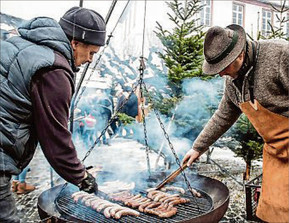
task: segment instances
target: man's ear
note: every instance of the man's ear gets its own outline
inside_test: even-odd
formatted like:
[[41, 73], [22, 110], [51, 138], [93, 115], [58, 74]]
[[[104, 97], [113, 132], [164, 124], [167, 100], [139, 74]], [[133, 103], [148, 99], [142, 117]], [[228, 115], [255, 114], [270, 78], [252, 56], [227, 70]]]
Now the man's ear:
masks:
[[73, 50], [76, 50], [77, 46], [79, 45], [79, 41], [75, 40], [71, 40], [71, 45]]

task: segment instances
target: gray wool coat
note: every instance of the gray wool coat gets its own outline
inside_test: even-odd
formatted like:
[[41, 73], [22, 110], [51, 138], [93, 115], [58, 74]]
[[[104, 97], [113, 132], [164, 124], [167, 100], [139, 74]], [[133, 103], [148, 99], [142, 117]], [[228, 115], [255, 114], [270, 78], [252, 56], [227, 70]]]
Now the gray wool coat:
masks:
[[[263, 41], [259, 41], [260, 46], [259, 53], [254, 73], [254, 98], [264, 107], [272, 112], [273, 112], [289, 118], [289, 42], [284, 40], [265, 40]], [[248, 81], [244, 81], [243, 84], [244, 89], [243, 93], [236, 87], [231, 77], [226, 77], [224, 94], [218, 108], [213, 115], [195, 141], [193, 145], [193, 149], [202, 152], [206, 150], [210, 146], [228, 130], [236, 121], [242, 113], [239, 107], [239, 104], [250, 100], [249, 95]]]

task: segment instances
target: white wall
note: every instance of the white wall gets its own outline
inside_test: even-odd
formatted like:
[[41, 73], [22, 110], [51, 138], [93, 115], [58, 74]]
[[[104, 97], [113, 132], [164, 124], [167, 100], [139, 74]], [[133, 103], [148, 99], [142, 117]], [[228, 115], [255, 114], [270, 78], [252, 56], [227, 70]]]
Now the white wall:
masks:
[[219, 26], [224, 27], [232, 23], [232, 1], [228, 1], [224, 0], [226, 1], [213, 1], [212, 6], [212, 26]]

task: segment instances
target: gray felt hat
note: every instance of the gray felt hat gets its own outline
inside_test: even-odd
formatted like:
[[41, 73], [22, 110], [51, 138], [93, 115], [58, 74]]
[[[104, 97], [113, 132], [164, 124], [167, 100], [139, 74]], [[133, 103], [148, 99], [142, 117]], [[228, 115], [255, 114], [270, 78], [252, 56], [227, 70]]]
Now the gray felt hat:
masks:
[[209, 29], [205, 37], [204, 48], [204, 54], [205, 58], [202, 69], [205, 74], [209, 75], [213, 75], [217, 74], [223, 70], [235, 60], [240, 54], [245, 47], [246, 39], [246, 34], [244, 30], [240, 25], [232, 24], [224, 28], [217, 26], [215, 26]]
[[89, 44], [101, 46], [105, 46], [106, 26], [105, 21], [101, 15], [93, 10], [79, 7], [75, 6], [77, 7], [73, 7], [66, 12], [60, 20], [59, 23], [62, 28], [66, 34], [76, 40]]

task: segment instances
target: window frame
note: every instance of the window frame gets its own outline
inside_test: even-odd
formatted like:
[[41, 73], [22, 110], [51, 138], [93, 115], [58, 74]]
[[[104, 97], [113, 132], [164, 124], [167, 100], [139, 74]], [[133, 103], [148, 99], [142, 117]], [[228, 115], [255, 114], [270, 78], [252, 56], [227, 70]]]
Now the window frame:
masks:
[[[209, 27], [212, 25], [212, 5], [213, 1], [211, 0], [202, 0], [201, 3], [203, 6], [202, 10], [200, 12], [200, 24], [204, 26]], [[209, 2], [210, 4], [209, 6], [205, 3]], [[209, 12], [207, 12], [207, 9], [209, 9]], [[208, 19], [207, 17], [208, 14]], [[208, 21], [208, 25], [207, 23]]]
[[[274, 15], [272, 10], [270, 9], [262, 8], [261, 21], [261, 32], [263, 36], [269, 36], [272, 32], [271, 28], [269, 33], [268, 31], [269, 31], [268, 29], [270, 28], [270, 24], [269, 26], [268, 21], [269, 21], [267, 15], [269, 13], [271, 14], [270, 23], [272, 26], [273, 24], [273, 17]], [[264, 24], [264, 16], [263, 18], [264, 11], [266, 14], [266, 24]], [[265, 25], [266, 28], [264, 30], [264, 25]]]
[[[244, 25], [245, 21], [245, 6], [246, 5], [235, 2], [233, 2], [232, 7], [232, 23], [235, 24], [239, 25], [243, 27], [244, 27], [245, 23]], [[242, 18], [241, 24], [237, 23], [238, 22], [238, 18], [240, 17], [236, 16], [236, 22], [234, 22], [234, 13], [236, 13], [236, 15], [241, 15], [237, 13], [239, 12], [238, 11], [234, 11], [234, 6], [237, 6], [238, 8], [241, 7], [242, 9], [241, 16], [241, 20]]]

